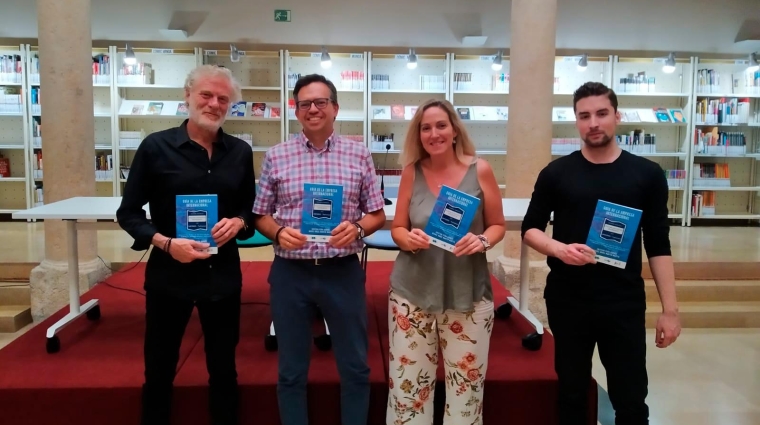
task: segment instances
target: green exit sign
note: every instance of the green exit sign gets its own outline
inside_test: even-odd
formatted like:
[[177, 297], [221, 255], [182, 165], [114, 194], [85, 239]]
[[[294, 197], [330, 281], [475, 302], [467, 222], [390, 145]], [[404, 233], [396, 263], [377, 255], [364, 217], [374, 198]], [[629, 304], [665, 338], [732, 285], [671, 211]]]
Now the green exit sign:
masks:
[[277, 22], [290, 22], [291, 20], [291, 11], [289, 10], [275, 10], [274, 13], [274, 21]]

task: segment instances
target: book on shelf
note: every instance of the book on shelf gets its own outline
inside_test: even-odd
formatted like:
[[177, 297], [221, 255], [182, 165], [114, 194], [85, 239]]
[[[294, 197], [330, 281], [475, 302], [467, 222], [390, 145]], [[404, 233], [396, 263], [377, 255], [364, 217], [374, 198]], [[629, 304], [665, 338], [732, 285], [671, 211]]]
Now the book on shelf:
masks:
[[691, 205], [691, 213], [693, 217], [715, 216], [716, 194], [714, 191], [700, 191], [692, 194]]
[[405, 107], [404, 105], [396, 104], [392, 104], [394, 105], [390, 105], [391, 117], [391, 119], [398, 119], [403, 120], [405, 117]]
[[163, 109], [164, 103], [162, 102], [149, 102], [147, 106], [147, 110], [146, 114], [149, 115], [161, 115], [161, 113]]
[[602, 200], [598, 200], [586, 241], [586, 245], [595, 251], [595, 258], [597, 263], [606, 264], [614, 267], [625, 268], [641, 220], [642, 210]]
[[443, 185], [435, 202], [428, 222], [423, 230], [430, 238], [430, 244], [445, 250], [452, 252], [455, 246], [469, 231], [472, 222], [480, 204], [479, 198], [447, 186]]
[[11, 168], [10, 159], [0, 154], [0, 177], [7, 178], [11, 177]]
[[391, 119], [391, 107], [388, 105], [373, 105], [371, 109], [372, 111], [372, 118], [379, 120]]
[[742, 155], [747, 153], [747, 140], [746, 135], [742, 132], [732, 132], [720, 131], [718, 126], [711, 128], [696, 128], [694, 136], [694, 150], [696, 154], [721, 156]]
[[218, 202], [217, 195], [213, 194], [205, 194], [201, 195], [176, 195], [176, 237], [188, 239], [209, 244], [209, 247], [205, 251], [211, 254], [218, 254], [218, 248], [212, 236], [212, 230], [218, 221]]
[[341, 223], [342, 217], [343, 187], [340, 185], [312, 183], [304, 183], [304, 196], [302, 209], [301, 232], [306, 237], [308, 242], [326, 242], [330, 239], [332, 230]]
[[630, 73], [625, 77], [620, 77], [616, 91], [622, 93], [652, 93], [656, 92], [656, 77], [647, 76], [645, 71], [641, 71], [635, 74]]
[[247, 112], [247, 102], [245, 101], [240, 101], [233, 105], [230, 109], [229, 115], [232, 116], [241, 117], [245, 117]]
[[693, 183], [693, 187], [731, 187], [729, 163], [696, 163], [692, 165]]

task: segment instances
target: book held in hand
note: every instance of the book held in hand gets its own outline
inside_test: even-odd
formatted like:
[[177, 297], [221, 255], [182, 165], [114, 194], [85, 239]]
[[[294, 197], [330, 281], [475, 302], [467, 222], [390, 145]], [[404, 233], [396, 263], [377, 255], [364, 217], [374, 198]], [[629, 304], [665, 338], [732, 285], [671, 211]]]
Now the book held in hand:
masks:
[[206, 251], [211, 254], [217, 254], [218, 250], [211, 231], [218, 221], [218, 204], [217, 195], [213, 194], [205, 195], [176, 195], [176, 237], [188, 239], [210, 244]]
[[304, 196], [302, 214], [301, 233], [306, 237], [308, 242], [327, 242], [331, 236], [331, 231], [341, 223], [342, 215], [343, 187], [340, 185], [326, 184], [306, 183], [304, 186]]
[[586, 245], [596, 251], [596, 262], [625, 269], [640, 221], [642, 212], [641, 210], [601, 200], [598, 200], [597, 205], [587, 239]]
[[467, 234], [479, 205], [481, 199], [444, 185], [441, 189], [435, 203], [428, 222], [423, 231], [429, 236], [431, 245], [453, 252], [454, 245]]

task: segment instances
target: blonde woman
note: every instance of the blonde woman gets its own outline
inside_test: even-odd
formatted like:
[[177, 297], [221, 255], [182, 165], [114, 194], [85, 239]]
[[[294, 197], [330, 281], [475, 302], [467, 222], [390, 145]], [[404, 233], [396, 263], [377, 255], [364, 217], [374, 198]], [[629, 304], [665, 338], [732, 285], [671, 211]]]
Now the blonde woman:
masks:
[[[487, 162], [475, 156], [475, 148], [452, 105], [448, 101], [430, 100], [419, 107], [410, 124], [401, 157], [403, 167], [395, 216], [392, 226], [392, 237], [401, 250], [393, 267], [389, 295], [389, 393], [386, 424], [429, 425], [433, 420], [433, 399], [438, 361], [443, 361], [446, 371], [446, 404], [444, 424], [482, 424], [483, 394], [490, 338], [493, 322], [493, 296], [485, 251], [504, 238], [505, 228], [500, 192], [493, 171]], [[456, 244], [453, 253], [432, 245], [424, 231], [440, 189], [445, 185], [479, 198], [480, 202], [469, 232]], [[439, 346], [442, 350], [442, 359], [437, 358]]]

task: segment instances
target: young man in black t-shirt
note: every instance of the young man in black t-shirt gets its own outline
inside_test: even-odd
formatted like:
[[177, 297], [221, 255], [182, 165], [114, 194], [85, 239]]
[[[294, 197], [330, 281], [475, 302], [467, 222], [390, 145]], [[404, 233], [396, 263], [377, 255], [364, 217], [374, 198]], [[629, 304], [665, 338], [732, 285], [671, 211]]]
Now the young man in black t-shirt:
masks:
[[[540, 172], [522, 228], [522, 237], [527, 245], [548, 256], [549, 273], [544, 294], [549, 324], [555, 340], [555, 367], [559, 380], [559, 415], [561, 424], [586, 424], [588, 390], [592, 371], [592, 358], [596, 343], [606, 372], [610, 399], [616, 414], [616, 424], [648, 424], [647, 388], [645, 311], [646, 303], [642, 267], [642, 240], [662, 303], [662, 313], [657, 321], [655, 343], [660, 349], [669, 346], [681, 333], [675, 292], [674, 271], [670, 248], [668, 214], [668, 185], [663, 171], [657, 163], [622, 150], [616, 143], [616, 127], [620, 120], [615, 92], [600, 83], [586, 83], [573, 94], [577, 128], [583, 141], [581, 150], [553, 161]], [[635, 232], [627, 261], [623, 267], [596, 260], [596, 252], [585, 244], [599, 200], [641, 210], [639, 227], [624, 232]], [[549, 237], [544, 232], [553, 211], [553, 236]]]

